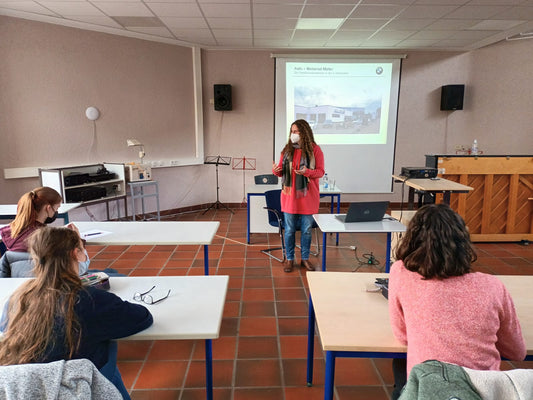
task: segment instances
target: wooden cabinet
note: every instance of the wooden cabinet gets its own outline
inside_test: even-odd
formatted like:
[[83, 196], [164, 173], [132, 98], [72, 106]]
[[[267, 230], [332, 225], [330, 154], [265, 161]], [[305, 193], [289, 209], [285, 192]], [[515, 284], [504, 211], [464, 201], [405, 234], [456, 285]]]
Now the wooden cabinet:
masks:
[[[109, 201], [116, 200], [126, 199], [126, 192], [125, 169], [124, 164], [120, 163], [104, 163], [100, 164], [95, 164], [60, 168], [44, 169], [39, 170], [41, 185], [51, 187], [60, 193], [64, 203], [81, 203], [83, 206], [105, 202], [107, 207], [107, 216], [109, 220]], [[120, 219], [120, 207], [117, 207], [119, 215]]]
[[477, 242], [490, 241], [533, 241], [533, 156], [509, 155], [479, 156], [433, 155], [426, 155], [426, 166], [439, 169], [439, 175], [449, 180], [473, 187], [473, 191], [467, 194], [452, 194], [450, 205], [455, 210], [464, 218], [470, 231], [472, 240]]

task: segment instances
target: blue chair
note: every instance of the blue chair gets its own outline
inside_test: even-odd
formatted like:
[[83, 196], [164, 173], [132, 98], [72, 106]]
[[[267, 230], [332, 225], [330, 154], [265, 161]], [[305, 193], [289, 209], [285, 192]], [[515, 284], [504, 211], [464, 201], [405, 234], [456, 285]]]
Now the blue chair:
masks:
[[[261, 252], [278, 261], [283, 263], [286, 259], [286, 254], [284, 236], [284, 215], [281, 209], [281, 202], [280, 198], [281, 194], [281, 189], [267, 191], [265, 192], [266, 206], [265, 208], [268, 212], [268, 221], [270, 225], [278, 228], [278, 230], [281, 242], [281, 247], [277, 247], [261, 250]], [[316, 237], [316, 252], [311, 251], [310, 254], [317, 256], [320, 254], [319, 240], [317, 231], [318, 225], [314, 221], [313, 226]], [[278, 250], [282, 250], [282, 259], [276, 256], [271, 253]], [[297, 247], [301, 247], [298, 244]]]

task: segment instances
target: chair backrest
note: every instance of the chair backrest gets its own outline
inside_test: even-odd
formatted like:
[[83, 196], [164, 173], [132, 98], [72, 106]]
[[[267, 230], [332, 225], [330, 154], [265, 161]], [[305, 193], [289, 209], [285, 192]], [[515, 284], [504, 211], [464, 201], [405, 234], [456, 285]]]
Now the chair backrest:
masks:
[[266, 207], [276, 210], [278, 213], [278, 216], [274, 212], [269, 210], [268, 213], [269, 224], [272, 226], [279, 227], [278, 217], [279, 217], [283, 225], [284, 220], [283, 218], [283, 214], [281, 210], [281, 200], [280, 202], [281, 189], [277, 189], [275, 190], [270, 190], [265, 192]]
[[265, 174], [261, 175], [257, 175], [254, 177], [255, 183], [256, 184], [277, 184], [278, 182], [278, 178], [276, 175], [270, 174]]
[[30, 253], [26, 252], [20, 252], [6, 251], [4, 255], [0, 259], [0, 278], [11, 277], [15, 278], [24, 277], [33, 277], [33, 271], [34, 265]]

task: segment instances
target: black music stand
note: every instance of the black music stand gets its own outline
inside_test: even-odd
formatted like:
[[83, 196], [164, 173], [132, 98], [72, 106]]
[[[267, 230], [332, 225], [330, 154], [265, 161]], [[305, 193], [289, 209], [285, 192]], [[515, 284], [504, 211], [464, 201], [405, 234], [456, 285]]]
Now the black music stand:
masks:
[[231, 161], [231, 157], [224, 157], [220, 156], [206, 156], [204, 164], [214, 164], [216, 167], [216, 185], [217, 195], [216, 202], [212, 203], [204, 212], [203, 215], [208, 211], [213, 208], [218, 209], [222, 207], [226, 209], [232, 213], [235, 213], [231, 209], [219, 201], [219, 182], [218, 165], [230, 165]]

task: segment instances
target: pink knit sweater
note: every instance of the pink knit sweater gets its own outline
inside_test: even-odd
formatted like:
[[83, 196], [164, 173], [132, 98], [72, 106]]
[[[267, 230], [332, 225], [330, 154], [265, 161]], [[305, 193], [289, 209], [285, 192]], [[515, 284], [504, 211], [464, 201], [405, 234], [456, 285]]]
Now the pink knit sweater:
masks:
[[402, 261], [396, 261], [391, 268], [389, 286], [389, 305], [390, 317], [393, 333], [400, 341], [408, 346], [407, 359], [407, 369], [408, 373], [414, 365], [432, 359], [455, 364], [478, 370], [499, 370], [501, 357], [505, 357], [514, 360], [523, 360], [526, 355], [526, 348], [512, 299], [503, 284], [496, 276], [480, 273], [471, 273], [458, 277], [453, 277], [442, 280], [433, 279], [423, 280], [421, 275], [407, 270]]

